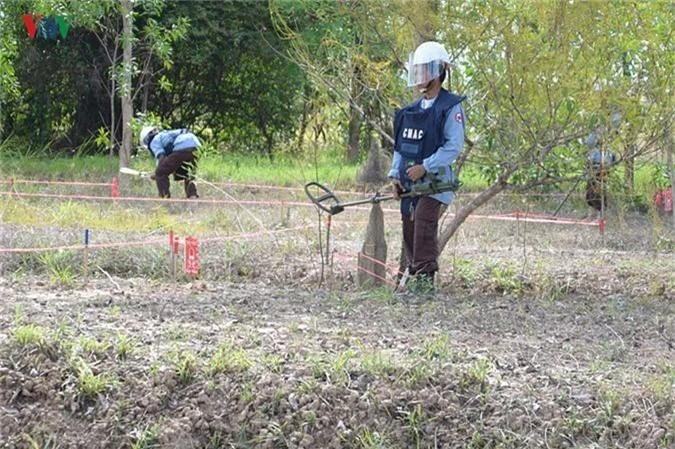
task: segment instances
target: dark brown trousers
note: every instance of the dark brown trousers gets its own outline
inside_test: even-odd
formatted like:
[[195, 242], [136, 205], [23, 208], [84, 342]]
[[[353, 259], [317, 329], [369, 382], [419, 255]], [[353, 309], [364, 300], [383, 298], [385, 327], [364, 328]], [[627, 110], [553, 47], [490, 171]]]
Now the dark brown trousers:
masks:
[[403, 240], [404, 248], [411, 274], [423, 273], [427, 274], [434, 273], [438, 270], [438, 228], [442, 203], [430, 197], [424, 196], [419, 199], [413, 213], [410, 217], [402, 216]]
[[157, 187], [160, 197], [165, 198], [170, 198], [170, 185], [169, 176], [173, 173], [175, 181], [184, 181], [185, 194], [187, 198], [198, 197], [196, 186], [194, 182], [194, 174], [197, 167], [197, 159], [193, 150], [183, 150], [174, 152], [163, 158], [157, 167], [155, 173]]
[[586, 201], [589, 206], [598, 211], [600, 211], [603, 205], [607, 207], [607, 176], [607, 172], [596, 172], [591, 175], [593, 177], [587, 181], [586, 196]]

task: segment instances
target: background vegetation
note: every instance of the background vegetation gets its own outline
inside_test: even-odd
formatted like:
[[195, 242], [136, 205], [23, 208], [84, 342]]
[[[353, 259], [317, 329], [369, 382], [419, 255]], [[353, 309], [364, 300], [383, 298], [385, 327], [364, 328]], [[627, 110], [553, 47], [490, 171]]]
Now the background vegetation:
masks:
[[[139, 126], [149, 122], [169, 127], [190, 126], [208, 143], [205, 151], [218, 160], [246, 153], [246, 161], [288, 160], [295, 169], [311, 170], [307, 164], [327, 163], [338, 171], [391, 152], [391, 118], [394, 110], [415, 96], [404, 84], [407, 54], [422, 41], [433, 38], [445, 44], [456, 64], [450, 79], [451, 89], [467, 95], [467, 146], [456, 168], [482, 194], [464, 208], [442, 236], [445, 242], [469, 214], [502, 191], [564, 190], [586, 175], [585, 137], [594, 129], [603, 136], [603, 146], [617, 154], [621, 164], [611, 188], [629, 203], [645, 205], [652, 191], [672, 183], [667, 161], [672, 159], [673, 9], [671, 3], [619, 1], [572, 4], [562, 1], [448, 2], [425, 0], [412, 9], [408, 0], [296, 0], [242, 1], [90, 0], [10, 0], [0, 4], [0, 157], [120, 154], [120, 163], [128, 166]], [[70, 24], [67, 36], [29, 38], [21, 15], [64, 16]], [[649, 174], [636, 186], [636, 169]]]

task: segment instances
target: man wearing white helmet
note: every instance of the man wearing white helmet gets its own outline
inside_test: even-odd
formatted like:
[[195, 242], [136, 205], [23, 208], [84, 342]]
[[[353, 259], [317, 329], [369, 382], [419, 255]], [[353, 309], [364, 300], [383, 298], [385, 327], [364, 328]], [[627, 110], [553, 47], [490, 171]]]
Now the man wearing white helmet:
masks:
[[146, 126], [140, 132], [140, 144], [147, 149], [157, 161], [157, 167], [152, 177], [156, 182], [160, 198], [170, 198], [170, 184], [169, 177], [172, 173], [175, 181], [184, 181], [185, 194], [187, 198], [198, 198], [197, 190], [194, 181], [194, 174], [196, 170], [197, 158], [195, 152], [201, 145], [200, 141], [193, 133], [186, 129], [178, 129], [166, 131], [159, 131], [156, 127]]
[[[460, 103], [467, 97], [455, 95], [443, 88], [442, 84], [451, 65], [448, 53], [439, 42], [424, 42], [410, 56], [408, 67], [408, 86], [416, 88], [423, 96], [396, 112], [394, 123], [395, 144], [392, 167], [388, 175], [392, 181], [394, 198], [401, 200], [400, 193], [409, 189], [413, 183], [424, 181], [429, 174], [433, 174], [443, 181], [451, 181], [454, 177], [451, 166], [459, 155], [464, 143], [465, 115]], [[444, 192], [438, 194], [416, 198], [404, 198], [401, 202], [403, 244], [408, 264], [409, 273], [414, 276], [408, 284], [408, 291], [426, 296], [434, 293], [434, 276], [438, 269], [438, 224], [442, 205], [452, 203], [453, 192]]]

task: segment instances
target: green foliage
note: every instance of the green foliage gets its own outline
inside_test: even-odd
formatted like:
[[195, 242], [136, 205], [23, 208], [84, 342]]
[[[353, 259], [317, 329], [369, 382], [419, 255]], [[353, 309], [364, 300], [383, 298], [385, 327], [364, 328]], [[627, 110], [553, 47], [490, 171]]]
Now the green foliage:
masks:
[[46, 252], [40, 256], [40, 260], [50, 276], [50, 280], [53, 284], [65, 286], [73, 286], [76, 276], [76, 272], [74, 267], [73, 254], [68, 251], [57, 251], [55, 252]]
[[131, 355], [135, 352], [138, 346], [138, 342], [132, 337], [126, 334], [122, 333], [118, 333], [116, 337], [114, 345], [115, 349], [115, 352], [119, 360], [125, 360]]
[[361, 432], [357, 439], [360, 448], [367, 449], [389, 449], [391, 446], [391, 444], [385, 436], [376, 431], [373, 431], [366, 427]]
[[231, 342], [226, 341], [221, 344], [211, 359], [207, 371], [207, 375], [214, 376], [221, 373], [228, 373], [245, 372], [252, 366], [252, 362], [243, 349], [234, 347]]
[[81, 396], [87, 398], [94, 398], [100, 394], [102, 394], [109, 390], [117, 387], [119, 382], [116, 376], [112, 374], [94, 374], [91, 367], [82, 359], [77, 357], [71, 360], [72, 367], [76, 375], [78, 383], [78, 389]]
[[407, 410], [403, 412], [406, 422], [405, 427], [415, 442], [415, 448], [421, 448], [424, 435], [424, 427], [426, 426], [428, 418], [422, 408], [421, 404], [417, 404], [411, 410]]
[[59, 446], [55, 441], [51, 435], [42, 438], [38, 437], [34, 437], [28, 434], [23, 434], [22, 439], [28, 444], [28, 448], [33, 449], [55, 449], [59, 447]]
[[134, 441], [131, 445], [131, 449], [150, 449], [155, 448], [159, 446], [159, 433], [161, 426], [159, 423], [157, 423], [151, 426], [147, 426], [135, 432], [134, 437]]
[[185, 385], [191, 381], [195, 377], [197, 370], [197, 360], [194, 354], [189, 351], [184, 351], [173, 358], [173, 362], [175, 371], [181, 384]]
[[11, 333], [15, 341], [21, 346], [43, 346], [46, 340], [46, 333], [44, 328], [30, 323], [30, 324], [18, 326], [13, 329]]

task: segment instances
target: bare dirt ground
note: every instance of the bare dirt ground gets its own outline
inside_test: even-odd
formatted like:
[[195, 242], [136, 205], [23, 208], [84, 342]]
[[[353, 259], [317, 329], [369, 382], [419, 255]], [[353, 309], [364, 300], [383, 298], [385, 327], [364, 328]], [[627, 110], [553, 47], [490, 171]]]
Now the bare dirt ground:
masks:
[[[347, 223], [367, 217], [362, 212], [336, 216], [334, 230], [335, 265], [324, 269], [327, 279], [320, 288], [315, 229], [266, 239], [214, 243], [202, 249], [202, 274], [196, 281], [152, 275], [155, 266], [165, 264], [163, 249], [134, 256], [121, 253], [92, 254], [92, 276], [61, 287], [34, 259], [3, 256], [0, 297], [0, 447], [61, 448], [571, 448], [675, 448], [675, 256], [644, 217], [620, 217], [601, 240], [597, 228], [474, 220], [467, 222], [443, 253], [438, 298], [424, 301], [395, 300], [388, 289], [361, 291], [354, 286], [354, 261], [366, 226]], [[2, 225], [2, 247], [19, 246], [27, 232], [35, 240], [51, 236], [54, 244], [71, 240], [80, 230]], [[396, 215], [387, 215], [390, 261], [398, 251]], [[275, 212], [265, 223], [311, 223], [310, 219]], [[205, 219], [194, 210], [186, 215], [189, 220]], [[119, 239], [123, 233], [110, 233], [105, 236]]]

